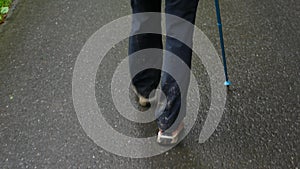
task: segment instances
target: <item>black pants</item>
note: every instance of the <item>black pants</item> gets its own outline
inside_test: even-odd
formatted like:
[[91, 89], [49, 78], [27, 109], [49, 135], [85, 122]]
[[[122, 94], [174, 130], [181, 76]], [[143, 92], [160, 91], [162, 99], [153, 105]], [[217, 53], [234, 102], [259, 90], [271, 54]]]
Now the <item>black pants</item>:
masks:
[[[186, 97], [187, 87], [184, 91], [180, 91], [178, 84], [171, 75], [163, 71], [156, 69], [148, 69], [143, 71], [142, 71], [132, 78], [132, 83], [136, 88], [139, 93], [145, 97], [149, 97], [150, 92], [158, 87], [160, 81], [161, 83], [161, 88], [166, 96], [166, 108], [157, 110], [161, 112], [156, 113], [157, 117], [158, 127], [164, 131], [168, 129], [175, 129], [179, 125], [175, 122], [180, 122], [185, 115], [185, 111], [179, 113], [180, 108], [184, 108], [181, 110], [185, 110], [185, 99], [181, 99]], [[169, 36], [175, 29], [180, 29], [180, 22], [169, 21], [166, 17], [166, 29], [167, 34], [166, 41], [166, 50], [183, 60], [188, 67], [191, 67], [191, 61], [192, 51], [188, 46], [176, 39]], [[174, 15], [184, 19], [193, 24], [195, 23], [195, 19], [198, 2], [200, 0], [166, 0], [165, 12], [168, 14]], [[138, 34], [130, 37], [129, 42], [129, 55], [133, 55], [134, 53], [144, 49], [153, 48], [163, 49], [162, 38], [162, 34], [152, 34], [148, 33], [146, 34]], [[132, 13], [155, 12], [161, 12], [161, 0], [131, 0]], [[134, 22], [139, 22], [132, 25], [132, 33], [138, 32], [143, 26], [151, 26], [155, 29], [161, 30], [160, 20], [155, 23], [148, 23], [152, 21], [145, 19], [134, 19], [133, 17]], [[154, 52], [155, 56], [159, 55], [159, 57], [155, 57], [158, 64], [163, 64], [160, 66], [170, 66], [170, 60], [163, 58], [163, 52]], [[183, 73], [179, 75], [181, 81], [185, 82], [185, 86], [189, 86], [189, 73]], [[193, 32], [192, 34], [190, 29], [182, 32], [186, 35], [189, 41], [192, 42]], [[129, 58], [130, 69], [134, 69], [137, 64], [136, 59]], [[151, 60], [151, 56], [147, 56], [147, 59]]]

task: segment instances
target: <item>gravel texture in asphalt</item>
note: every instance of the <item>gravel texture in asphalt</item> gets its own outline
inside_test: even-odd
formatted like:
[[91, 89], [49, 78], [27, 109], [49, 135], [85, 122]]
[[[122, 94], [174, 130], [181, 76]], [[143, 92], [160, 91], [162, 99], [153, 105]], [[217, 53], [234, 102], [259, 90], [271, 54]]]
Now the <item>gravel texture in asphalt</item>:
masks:
[[[210, 98], [209, 78], [200, 60], [195, 58], [193, 62], [193, 71], [199, 83], [201, 102], [200, 115], [191, 132], [178, 146], [167, 152], [154, 157], [135, 159], [120, 157], [104, 150], [93, 142], [82, 129], [75, 112], [72, 99], [72, 73], [77, 56], [88, 38], [96, 31], [104, 25], [120, 17], [130, 14], [130, 2], [117, 0], [97, 0], [81, 1], [59, 0], [30, 0], [19, 1], [13, 13], [0, 28], [0, 168], [193, 168], [288, 168], [295, 169], [300, 167], [299, 153], [300, 127], [300, 65], [299, 31], [300, 1], [294, 0], [274, 0], [270, 1], [254, 0], [243, 1], [235, 0], [220, 1], [223, 23], [223, 27], [228, 63], [228, 72], [233, 85], [227, 96], [226, 107], [221, 121], [217, 129], [209, 140], [202, 144], [198, 143], [199, 134], [209, 108]], [[107, 120], [115, 129], [128, 135], [139, 137], [155, 135], [154, 124], [133, 124], [120, 115], [113, 106], [110, 91], [110, 82], [115, 69], [120, 61], [127, 55], [127, 39], [111, 49], [99, 67], [96, 83], [96, 96]], [[202, 0], [199, 4], [196, 24], [208, 37], [220, 52], [214, 5], [214, 1]]]

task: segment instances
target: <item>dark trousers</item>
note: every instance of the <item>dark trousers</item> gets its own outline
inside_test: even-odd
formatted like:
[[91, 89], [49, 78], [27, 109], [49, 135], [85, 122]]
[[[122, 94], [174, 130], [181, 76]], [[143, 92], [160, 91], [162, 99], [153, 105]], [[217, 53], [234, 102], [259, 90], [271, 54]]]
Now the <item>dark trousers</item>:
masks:
[[[158, 109], [156, 113], [157, 117], [158, 127], [164, 131], [168, 129], [172, 130], [177, 128], [178, 124], [175, 122], [180, 122], [185, 115], [185, 108], [186, 104], [185, 102], [187, 87], [184, 91], [180, 91], [178, 84], [172, 76], [166, 72], [156, 69], [148, 69], [142, 71], [132, 78], [132, 83], [140, 94], [145, 97], [149, 97], [150, 92], [158, 87], [160, 81], [161, 83], [161, 88], [166, 96], [166, 105], [164, 109]], [[176, 23], [169, 21], [166, 17], [166, 31], [167, 33], [165, 49], [175, 56], [178, 56], [189, 67], [191, 67], [191, 61], [192, 51], [188, 46], [176, 39], [167, 35], [173, 32], [173, 29], [177, 29], [180, 27], [180, 23]], [[166, 0], [165, 12], [168, 14], [174, 15], [184, 19], [193, 24], [195, 23], [195, 19], [198, 2], [200, 0]], [[129, 56], [143, 49], [154, 48], [163, 49], [162, 38], [162, 34], [152, 34], [148, 33], [146, 34], [140, 34], [129, 37]], [[161, 12], [161, 0], [131, 0], [132, 13], [153, 12]], [[151, 25], [156, 29], [161, 30], [160, 22], [154, 23], [146, 23], [150, 21], [146, 19], [139, 20], [135, 20], [137, 26], [132, 25], [132, 33], [139, 31], [138, 29], [144, 25]], [[169, 60], [163, 57], [163, 52], [154, 52], [155, 55], [159, 55], [161, 57], [155, 57], [158, 64], [163, 64], [160, 66], [171, 66]], [[189, 73], [184, 73], [179, 76], [181, 81], [183, 81], [185, 86], [189, 86]], [[134, 69], [137, 63], [135, 59], [129, 58], [130, 69]], [[192, 40], [193, 33], [187, 33], [186, 35], [190, 42]], [[152, 56], [147, 56], [150, 61]]]

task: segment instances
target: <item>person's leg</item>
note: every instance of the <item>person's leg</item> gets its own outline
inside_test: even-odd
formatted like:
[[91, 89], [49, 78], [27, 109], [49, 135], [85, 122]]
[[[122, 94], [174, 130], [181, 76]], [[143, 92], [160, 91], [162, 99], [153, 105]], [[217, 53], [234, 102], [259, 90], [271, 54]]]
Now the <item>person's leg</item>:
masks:
[[[151, 56], [148, 56], [151, 52], [147, 54], [146, 59], [139, 59], [139, 54], [134, 54], [134, 53], [144, 49], [153, 48], [163, 49], [162, 40], [162, 34], [149, 34], [151, 33], [143, 34], [139, 34], [144, 28], [150, 26], [157, 30], [161, 31], [161, 23], [160, 18], [154, 19], [147, 15], [141, 15], [137, 16], [133, 15], [132, 27], [131, 34], [132, 35], [129, 39], [129, 50], [128, 52], [130, 56], [129, 59], [129, 63], [131, 75], [133, 76], [133, 72], [137, 72], [133, 69], [136, 69], [138, 64], [145, 64], [149, 63], [149, 61], [153, 62], [153, 57], [151, 61]], [[148, 69], [138, 73], [136, 76], [132, 77], [132, 84], [136, 89], [137, 93], [146, 98], [148, 98], [150, 93], [153, 89], [156, 89], [160, 81], [161, 75], [161, 70], [155, 69]], [[161, 0], [131, 0], [132, 13], [134, 14], [138, 13], [151, 12], [161, 12]], [[161, 56], [155, 56], [156, 60], [155, 62], [161, 65], [162, 59], [162, 52], [158, 53], [154, 53]], [[156, 59], [159, 58], [159, 60]]]
[[[162, 90], [166, 96], [166, 105], [165, 109], [160, 111], [156, 112], [157, 120], [159, 129], [163, 132], [167, 130], [168, 133], [172, 132], [177, 129], [183, 119], [185, 115], [186, 105], [186, 96], [189, 83], [190, 76], [190, 72], [182, 71], [177, 67], [172, 66], [172, 58], [177, 56], [182, 60], [191, 68], [191, 62], [192, 50], [188, 46], [176, 39], [167, 35], [182, 34], [179, 36], [184, 36], [186, 43], [192, 45], [193, 31], [193, 27], [186, 27], [186, 23], [179, 20], [173, 19], [167, 16], [166, 19], [167, 36], [166, 43], [166, 50], [170, 52], [165, 55], [167, 56], [163, 60], [163, 67], [173, 72], [179, 80], [178, 84], [167, 72], [162, 72], [161, 82]], [[184, 19], [193, 24], [195, 23], [195, 18], [198, 4], [198, 0], [166, 0], [166, 13], [177, 16]], [[180, 91], [179, 86], [179, 83], [183, 91]], [[180, 109], [182, 110], [180, 113]]]

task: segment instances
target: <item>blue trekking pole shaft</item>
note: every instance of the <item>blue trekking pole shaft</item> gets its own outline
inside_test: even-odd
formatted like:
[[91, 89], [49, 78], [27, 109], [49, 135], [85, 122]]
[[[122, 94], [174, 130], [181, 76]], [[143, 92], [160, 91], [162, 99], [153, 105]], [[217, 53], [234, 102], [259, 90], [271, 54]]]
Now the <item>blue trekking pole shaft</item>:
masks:
[[226, 80], [224, 84], [224, 85], [228, 86], [232, 84], [231, 83], [228, 78], [227, 67], [225, 51], [223, 36], [222, 26], [221, 17], [220, 13], [219, 0], [215, 0], [216, 13], [217, 17], [218, 26], [220, 39], [220, 43], [222, 52], [223, 66], [224, 66], [225, 80]]

